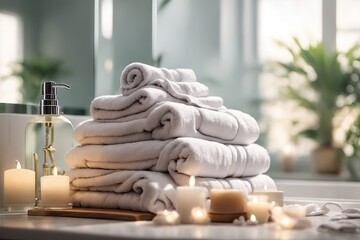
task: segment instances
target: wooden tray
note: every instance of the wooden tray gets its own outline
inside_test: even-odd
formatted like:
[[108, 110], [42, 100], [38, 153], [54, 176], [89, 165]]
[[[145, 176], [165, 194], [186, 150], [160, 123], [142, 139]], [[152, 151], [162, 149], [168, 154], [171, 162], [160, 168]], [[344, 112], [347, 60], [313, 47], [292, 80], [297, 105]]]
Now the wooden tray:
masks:
[[128, 221], [148, 221], [152, 220], [155, 214], [148, 212], [139, 212], [123, 210], [113, 209], [84, 208], [60, 209], [47, 209], [36, 208], [28, 210], [28, 216], [47, 216], [70, 217], [85, 218], [106, 219]]
[[211, 221], [214, 222], [222, 222], [224, 223], [233, 222], [233, 220], [239, 218], [240, 216], [244, 216], [246, 219], [246, 213], [234, 213], [224, 214], [212, 213], [208, 213]]

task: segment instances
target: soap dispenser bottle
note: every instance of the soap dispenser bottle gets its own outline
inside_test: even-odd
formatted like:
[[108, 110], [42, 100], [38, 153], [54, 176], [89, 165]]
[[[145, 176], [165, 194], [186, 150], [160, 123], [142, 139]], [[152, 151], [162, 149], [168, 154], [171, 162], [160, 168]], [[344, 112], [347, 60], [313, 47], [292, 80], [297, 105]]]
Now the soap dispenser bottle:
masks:
[[[60, 114], [60, 109], [57, 97], [57, 88], [62, 88], [71, 89], [68, 85], [51, 81], [42, 82], [42, 98], [40, 101], [40, 114], [29, 121], [26, 126], [25, 140], [26, 168], [35, 170], [35, 199], [34, 203], [35, 207], [41, 207], [41, 177], [51, 175], [64, 175], [67, 168], [67, 166], [64, 160], [65, 153], [71, 149], [73, 145], [73, 127], [70, 121]], [[68, 203], [63, 206], [65, 209]]]

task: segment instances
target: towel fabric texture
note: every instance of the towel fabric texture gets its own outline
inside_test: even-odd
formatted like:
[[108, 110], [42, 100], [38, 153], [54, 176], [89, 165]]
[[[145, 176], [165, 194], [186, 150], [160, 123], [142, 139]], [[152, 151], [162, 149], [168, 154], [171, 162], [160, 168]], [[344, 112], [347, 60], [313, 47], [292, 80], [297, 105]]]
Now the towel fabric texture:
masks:
[[[149, 211], [155, 213], [167, 209], [174, 209], [176, 205], [176, 182], [165, 173], [146, 171], [107, 170], [93, 169], [75, 169], [70, 172], [70, 179], [71, 189], [74, 191], [73, 196], [73, 202], [74, 206], [86, 207], [109, 208], [119, 208], [138, 211]], [[266, 175], [258, 175], [258, 176], [247, 178], [235, 178], [215, 179], [197, 178], [196, 185], [205, 187], [209, 190], [214, 188], [219, 189], [239, 189], [247, 193], [257, 190], [264, 189], [265, 184], [272, 189], [276, 188], [273, 180]]]
[[266, 188], [276, 190], [274, 180], [265, 174], [270, 165], [270, 158], [266, 149], [254, 142], [259, 138], [260, 130], [258, 124], [252, 116], [239, 110], [227, 109], [221, 97], [209, 95], [209, 90], [207, 86], [197, 81], [194, 71], [190, 69], [173, 69], [159, 68], [136, 62], [125, 67], [120, 76], [120, 95], [99, 96], [91, 102], [90, 113], [93, 119], [80, 123], [75, 130], [74, 139], [79, 143], [65, 155], [65, 160], [71, 168], [70, 177], [73, 205], [81, 207], [114, 208], [155, 212], [174, 209], [176, 205], [176, 187], [188, 185], [190, 176], [196, 176], [196, 185], [211, 189], [239, 189], [247, 193]]
[[125, 67], [121, 74], [120, 81], [121, 87], [121, 91], [124, 95], [128, 95], [137, 90], [145, 86], [153, 85], [158, 86], [162, 83], [171, 87], [177, 86], [176, 90], [179, 92], [180, 91], [185, 94], [199, 96], [205, 96], [208, 94], [208, 90], [205, 85], [204, 91], [199, 91], [195, 90], [190, 87], [191, 83], [198, 83], [194, 71], [190, 69], [176, 69], [158, 68], [145, 64], [136, 62], [130, 64]]
[[152, 139], [161, 140], [165, 140], [178, 137], [191, 137], [231, 144], [247, 145], [253, 143], [258, 139], [260, 132], [259, 127], [255, 119], [250, 115], [237, 110], [233, 110], [229, 109], [216, 111], [172, 102], [164, 102], [156, 105], [146, 117], [132, 120], [127, 122], [108, 122], [104, 123], [92, 120], [80, 124], [75, 130], [75, 139], [81, 144], [113, 144]]
[[140, 89], [129, 95], [107, 95], [98, 97], [93, 100], [90, 106], [90, 113], [94, 120], [103, 122], [106, 121], [115, 121], [122, 122], [145, 117], [147, 116], [149, 109], [157, 103], [166, 102], [177, 102], [199, 107], [216, 110], [225, 109], [223, 105], [223, 98], [215, 96], [196, 97], [189, 95], [179, 95], [175, 98], [161, 88], [146, 87], [141, 89]]
[[216, 142], [195, 138], [176, 138], [176, 139], [164, 141], [153, 140], [129, 143], [109, 145], [85, 145], [77, 146], [70, 151], [65, 157], [65, 161], [73, 168], [98, 168], [109, 169], [144, 170], [144, 169], [164, 172], [168, 171], [172, 176], [176, 173], [196, 176], [220, 178], [231, 177], [254, 176], [266, 172], [270, 165], [270, 158], [268, 152], [261, 146], [256, 144], [252, 144], [244, 146], [236, 145], [226, 145]]

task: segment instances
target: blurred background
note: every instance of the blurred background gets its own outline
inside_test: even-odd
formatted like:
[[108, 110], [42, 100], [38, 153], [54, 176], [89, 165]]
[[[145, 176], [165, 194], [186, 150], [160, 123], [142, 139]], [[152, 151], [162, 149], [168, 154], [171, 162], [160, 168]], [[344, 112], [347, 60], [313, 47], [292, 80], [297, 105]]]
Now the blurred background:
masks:
[[128, 64], [135, 61], [168, 68], [190, 68], [194, 70], [199, 81], [207, 85], [211, 94], [223, 97], [226, 107], [240, 110], [251, 114], [257, 119], [261, 128], [261, 136], [258, 142], [267, 148], [273, 158], [269, 175], [278, 179], [292, 179], [354, 181], [360, 181], [360, 120], [359, 113], [360, 45], [360, 1], [356, 0], [151, 0], [0, 0], [0, 112], [6, 112], [9, 105], [36, 107], [40, 95], [39, 91], [41, 82], [45, 80], [59, 81], [71, 85], [71, 92], [59, 91], [59, 98], [65, 114], [88, 115], [90, 102], [98, 95], [119, 94], [121, 70]]

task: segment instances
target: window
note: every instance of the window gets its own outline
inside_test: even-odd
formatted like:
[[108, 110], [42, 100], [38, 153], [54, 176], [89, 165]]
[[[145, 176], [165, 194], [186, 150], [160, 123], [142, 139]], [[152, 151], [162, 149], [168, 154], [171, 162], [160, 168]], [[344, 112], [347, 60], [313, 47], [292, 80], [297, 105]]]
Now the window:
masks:
[[[337, 49], [338, 51], [342, 52], [347, 50], [360, 40], [360, 16], [358, 13], [360, 10], [360, 2], [355, 0], [284, 0], [258, 0], [258, 55], [260, 64], [264, 64], [272, 61], [286, 61], [289, 56], [287, 52], [280, 48], [275, 42], [275, 40], [290, 44], [293, 36], [297, 37], [302, 44], [315, 43], [322, 41], [329, 50]], [[311, 141], [305, 141], [296, 146], [296, 153], [291, 146], [291, 136], [293, 131], [297, 131], [292, 124], [293, 119], [301, 119], [305, 125], [307, 121], [312, 121], [312, 116], [305, 112], [300, 111], [295, 105], [289, 102], [285, 103], [275, 103], [267, 100], [274, 99], [279, 96], [279, 83], [274, 74], [266, 71], [259, 76], [259, 89], [261, 97], [266, 100], [262, 108], [263, 120], [263, 128], [267, 133], [267, 137], [266, 142], [268, 150], [275, 155], [274, 160], [280, 160], [281, 154], [295, 154], [297, 159], [302, 159], [296, 163], [297, 166], [296, 171], [305, 172], [311, 172], [311, 167], [309, 161], [309, 155], [314, 143]], [[273, 161], [273, 171], [277, 172], [281, 171], [279, 165], [280, 161]], [[293, 176], [299, 178], [306, 177], [305, 174]], [[336, 130], [335, 139], [339, 135]]]
[[[0, 78], [7, 76], [11, 73], [10, 65], [15, 62], [21, 59], [22, 53], [22, 49], [20, 40], [21, 28], [21, 24], [20, 20], [17, 16], [4, 12], [0, 12], [0, 74]], [[21, 96], [18, 90], [19, 84], [19, 80], [14, 77], [9, 77], [1, 80], [0, 83], [0, 102], [10, 102], [15, 103], [20, 102]]]
[[[259, 60], [261, 64], [265, 64], [271, 61], [286, 60], [289, 56], [278, 45], [275, 41], [281, 41], [288, 44], [292, 43], [292, 38], [297, 37], [304, 44], [319, 41], [321, 40], [322, 27], [321, 8], [322, 0], [260, 0], [258, 7], [258, 50]], [[297, 114], [303, 114], [305, 113], [292, 111], [293, 105], [289, 104], [275, 104], [271, 101], [269, 104], [265, 104], [262, 110], [265, 122], [264, 127], [267, 132], [267, 142], [269, 151], [277, 154], [288, 150], [290, 142], [290, 136], [292, 132], [291, 119], [302, 117]], [[259, 78], [260, 95], [266, 100], [275, 99], [278, 95], [279, 84], [276, 78], [272, 74], [262, 73]], [[298, 152], [307, 154], [303, 150]]]
[[336, 35], [337, 49], [341, 51], [346, 51], [358, 41], [360, 40], [360, 17], [359, 13], [360, 9], [360, 1], [354, 0], [338, 0], [337, 3], [336, 14], [337, 18]]

